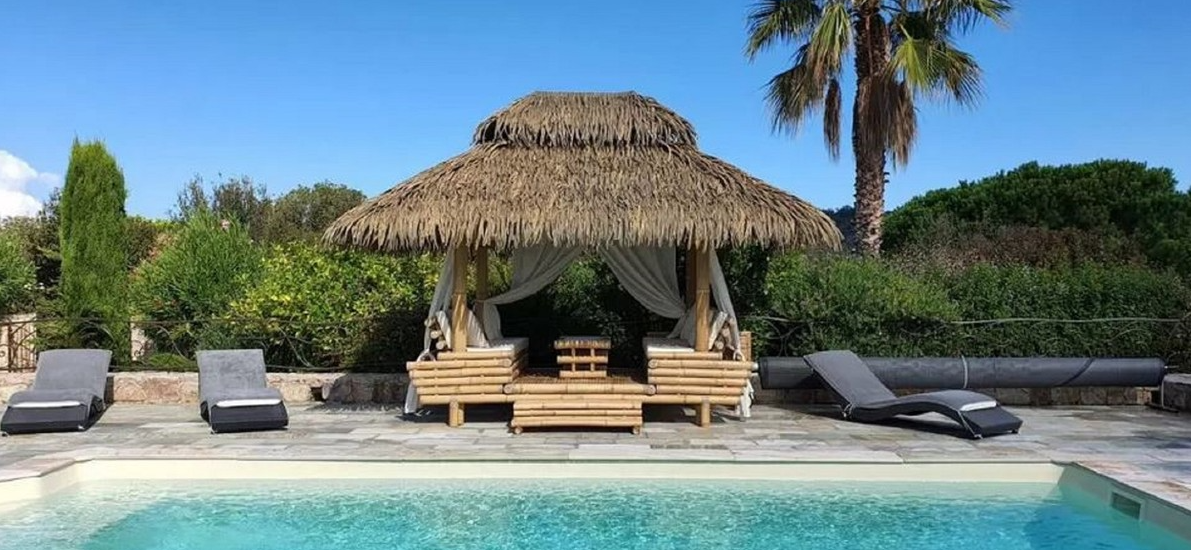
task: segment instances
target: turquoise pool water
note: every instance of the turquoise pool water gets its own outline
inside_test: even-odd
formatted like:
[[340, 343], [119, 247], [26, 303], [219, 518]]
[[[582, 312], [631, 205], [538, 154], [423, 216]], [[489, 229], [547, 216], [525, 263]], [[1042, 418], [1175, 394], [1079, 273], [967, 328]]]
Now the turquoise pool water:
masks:
[[618, 550], [703, 549], [760, 550], [797, 549], [894, 550], [962, 549], [967, 550], [1133, 550], [1181, 547], [1175, 540], [1141, 540], [1136, 523], [1112, 513], [1099, 514], [1044, 484], [915, 484], [604, 480], [598, 481], [425, 481], [353, 482], [91, 482], [0, 515], [0, 549], [89, 550], [263, 550], [614, 549]]

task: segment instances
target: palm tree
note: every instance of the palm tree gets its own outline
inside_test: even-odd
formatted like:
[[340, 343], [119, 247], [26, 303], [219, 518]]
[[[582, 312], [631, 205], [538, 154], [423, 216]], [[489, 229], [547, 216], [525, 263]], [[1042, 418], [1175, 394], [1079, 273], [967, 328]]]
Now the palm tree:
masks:
[[962, 105], [972, 105], [981, 93], [981, 72], [974, 58], [956, 47], [955, 38], [987, 19], [1000, 24], [1012, 8], [1009, 0], [762, 0], [749, 15], [746, 53], [751, 60], [760, 52], [778, 44], [798, 44], [792, 66], [769, 80], [767, 94], [775, 130], [797, 131], [805, 119], [822, 109], [824, 140], [832, 159], [839, 159], [841, 132], [841, 74], [849, 55], [853, 60], [857, 85], [852, 107], [852, 145], [856, 166], [854, 223], [860, 252], [874, 256], [880, 251], [887, 155], [891, 156], [895, 167], [906, 166], [917, 132], [916, 100], [921, 97], [951, 99]]

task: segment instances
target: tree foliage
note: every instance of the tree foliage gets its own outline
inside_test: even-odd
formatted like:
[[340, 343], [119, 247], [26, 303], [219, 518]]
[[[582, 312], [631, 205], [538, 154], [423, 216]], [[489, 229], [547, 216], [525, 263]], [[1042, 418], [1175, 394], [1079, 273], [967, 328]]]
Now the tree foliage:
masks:
[[268, 241], [276, 243], [295, 241], [314, 241], [320, 239], [324, 229], [343, 213], [361, 203], [365, 198], [364, 193], [340, 184], [324, 181], [309, 187], [299, 186], [274, 201], [268, 215]]
[[182, 222], [199, 213], [209, 213], [219, 218], [235, 222], [245, 227], [252, 238], [263, 243], [267, 228], [267, 219], [271, 204], [265, 185], [255, 183], [253, 179], [247, 176], [233, 177], [207, 184], [201, 176], [195, 175], [179, 193], [173, 214], [174, 219]]
[[823, 138], [832, 159], [839, 158], [842, 133], [843, 71], [850, 66], [855, 70], [856, 89], [852, 102], [852, 147], [856, 165], [856, 200], [855, 223], [860, 251], [876, 255], [881, 245], [886, 159], [891, 157], [896, 166], [906, 166], [918, 131], [916, 100], [923, 98], [945, 98], [962, 105], [973, 105], [981, 92], [981, 71], [973, 56], [957, 48], [956, 38], [984, 20], [1003, 24], [1012, 4], [1005, 0], [920, 0], [889, 2], [870, 0], [762, 0], [748, 16], [748, 37], [745, 50], [750, 59], [779, 44], [793, 48], [792, 65], [769, 80], [767, 94], [775, 129], [796, 132], [811, 116], [822, 114]]
[[1055, 166], [1043, 166], [1033, 162], [974, 182], [962, 182], [955, 188], [931, 191], [906, 203], [888, 215], [886, 241], [892, 250], [905, 250], [937, 237], [941, 227], [951, 223], [963, 233], [991, 237], [1009, 227], [1039, 228], [1051, 232], [1085, 233], [1089, 239], [1110, 243], [1123, 240], [1131, 241], [1156, 267], [1172, 267], [1185, 274], [1191, 273], [1191, 196], [1177, 189], [1177, 183], [1170, 169], [1149, 167], [1142, 163], [1119, 160], [1101, 160], [1083, 164]]
[[76, 140], [73, 145], [59, 207], [59, 226], [61, 258], [60, 311], [67, 318], [92, 320], [78, 324], [69, 332], [74, 345], [112, 349], [118, 358], [123, 358], [128, 347], [127, 307], [127, 224], [124, 207], [126, 192], [123, 175], [115, 160], [100, 141], [82, 143]]
[[25, 254], [20, 243], [10, 235], [0, 233], [0, 315], [19, 312], [26, 310], [32, 306], [36, 294], [35, 290], [36, 284], [35, 269], [33, 264]]
[[157, 255], [140, 266], [133, 276], [133, 303], [139, 316], [146, 321], [145, 332], [156, 343], [159, 350], [187, 356], [212, 338], [209, 319], [227, 317], [229, 304], [242, 294], [246, 278], [259, 270], [260, 253], [251, 241], [244, 227], [235, 221], [225, 228], [219, 219], [211, 212], [195, 212]]
[[54, 189], [36, 216], [15, 217], [4, 220], [1, 232], [20, 246], [24, 255], [33, 263], [36, 272], [37, 286], [49, 297], [56, 295], [60, 277], [61, 264], [58, 205], [61, 197], [61, 189]]

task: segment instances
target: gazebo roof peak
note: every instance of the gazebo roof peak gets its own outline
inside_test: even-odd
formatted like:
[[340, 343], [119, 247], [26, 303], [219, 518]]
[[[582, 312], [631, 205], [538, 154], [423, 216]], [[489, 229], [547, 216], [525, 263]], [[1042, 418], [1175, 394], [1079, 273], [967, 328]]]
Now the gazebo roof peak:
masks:
[[538, 91], [519, 99], [481, 122], [474, 133], [473, 144], [505, 144], [528, 147], [640, 146], [696, 146], [696, 135], [692, 125], [685, 119], [652, 98], [632, 92], [544, 92]]

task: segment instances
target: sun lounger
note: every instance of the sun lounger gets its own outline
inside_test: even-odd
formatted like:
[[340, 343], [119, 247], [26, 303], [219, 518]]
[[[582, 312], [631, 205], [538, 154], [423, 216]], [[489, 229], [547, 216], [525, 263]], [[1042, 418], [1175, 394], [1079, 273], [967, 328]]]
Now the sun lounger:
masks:
[[196, 353], [199, 370], [200, 394], [200, 414], [215, 433], [268, 430], [285, 428], [288, 423], [288, 416], [280, 393], [277, 389], [268, 387], [262, 349], [247, 350], [216, 350], [200, 351]]
[[1016, 433], [1023, 423], [1020, 419], [1005, 410], [992, 398], [983, 394], [964, 390], [945, 390], [900, 397], [895, 396], [872, 372], [860, 358], [850, 351], [824, 351], [805, 356], [807, 363], [832, 391], [842, 407], [845, 418], [865, 422], [878, 422], [902, 415], [912, 416], [932, 412], [944, 415], [958, 423], [974, 438], [1005, 433]]
[[0, 422], [0, 432], [12, 434], [65, 431], [82, 431], [90, 427], [105, 408], [104, 396], [111, 355], [109, 350], [67, 349], [45, 351], [39, 354], [34, 384], [31, 389], [15, 393], [8, 401], [8, 408]]

